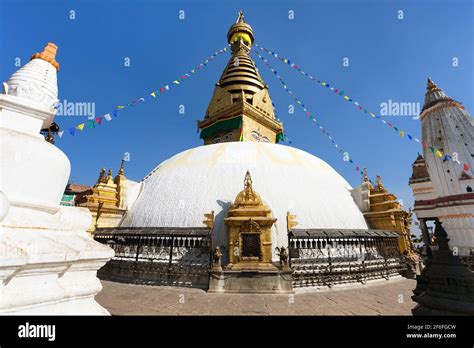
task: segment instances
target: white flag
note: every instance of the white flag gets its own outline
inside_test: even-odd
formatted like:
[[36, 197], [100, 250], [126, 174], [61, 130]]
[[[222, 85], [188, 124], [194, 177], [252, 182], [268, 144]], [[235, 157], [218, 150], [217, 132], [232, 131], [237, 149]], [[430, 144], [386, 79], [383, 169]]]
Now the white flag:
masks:
[[60, 138], [62, 138], [62, 136], [64, 132], [65, 131], [62, 131], [58, 132], [59, 139]]
[[104, 117], [107, 121], [110, 121], [112, 118], [110, 114], [105, 114]]

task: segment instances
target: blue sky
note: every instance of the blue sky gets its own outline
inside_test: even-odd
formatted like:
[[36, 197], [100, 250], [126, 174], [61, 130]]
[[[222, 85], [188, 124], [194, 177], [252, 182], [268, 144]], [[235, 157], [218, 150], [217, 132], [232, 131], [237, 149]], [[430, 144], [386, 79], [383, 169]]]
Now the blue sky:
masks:
[[[18, 56], [24, 65], [33, 53], [40, 51], [48, 41], [59, 45], [59, 99], [74, 102], [95, 102], [96, 116], [112, 111], [116, 105], [127, 103], [171, 82], [200, 63], [216, 50], [225, 47], [227, 29], [235, 21], [239, 8], [244, 10], [246, 19], [254, 29], [256, 42], [276, 51], [297, 63], [306, 71], [337, 87], [372, 111], [379, 113], [380, 104], [389, 100], [401, 102], [423, 102], [426, 80], [429, 75], [447, 94], [460, 101], [472, 112], [474, 71], [473, 16], [473, 1], [277, 1], [110, 1], [104, 4], [93, 1], [1, 0], [0, 5], [0, 76], [4, 82], [16, 69], [15, 60]], [[73, 137], [65, 136], [55, 142], [70, 158], [72, 167], [71, 178], [77, 183], [94, 184], [101, 166], [117, 170], [123, 153], [129, 152], [132, 157], [126, 168], [127, 177], [138, 181], [162, 161], [179, 152], [203, 144], [196, 132], [196, 121], [203, 117], [217, 81], [229, 57], [228, 52], [178, 87], [154, 101], [145, 103], [121, 113], [120, 118], [92, 130], [88, 129]], [[270, 60], [289, 86], [355, 161], [366, 166], [371, 177], [381, 173], [385, 185], [409, 206], [414, 202], [408, 184], [412, 163], [421, 147], [416, 143], [400, 138], [393, 130], [357, 110], [354, 106], [296, 73], [279, 61]], [[354, 186], [359, 184], [360, 176], [297, 107], [294, 115], [288, 115], [288, 104], [295, 104], [259, 59], [254, 56], [263, 78], [270, 87], [270, 93], [292, 144], [325, 160]], [[414, 136], [421, 136], [421, 123], [410, 116], [389, 117], [391, 122]], [[87, 120], [86, 116], [58, 116], [56, 120], [64, 130]], [[185, 20], [179, 20], [179, 10], [185, 10]], [[130, 57], [130, 67], [123, 66], [125, 57]], [[349, 58], [349, 67], [343, 67], [343, 57]], [[185, 115], [179, 114], [179, 105], [185, 105]], [[453, 57], [458, 58], [459, 66], [453, 67]], [[399, 10], [403, 11], [403, 20], [397, 19]], [[290, 10], [294, 11], [294, 19], [287, 18]], [[75, 11], [75, 19], [70, 19], [70, 10]]]

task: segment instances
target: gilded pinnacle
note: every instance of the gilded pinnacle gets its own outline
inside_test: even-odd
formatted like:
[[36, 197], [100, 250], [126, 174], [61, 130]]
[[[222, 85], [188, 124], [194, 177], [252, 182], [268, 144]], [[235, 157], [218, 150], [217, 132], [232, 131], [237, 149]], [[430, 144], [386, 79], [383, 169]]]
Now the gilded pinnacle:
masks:
[[59, 70], [59, 64], [55, 59], [58, 48], [58, 46], [53, 43], [48, 43], [42, 52], [33, 54], [31, 58], [32, 59], [41, 59], [48, 62], [53, 65], [56, 69], [58, 72]]

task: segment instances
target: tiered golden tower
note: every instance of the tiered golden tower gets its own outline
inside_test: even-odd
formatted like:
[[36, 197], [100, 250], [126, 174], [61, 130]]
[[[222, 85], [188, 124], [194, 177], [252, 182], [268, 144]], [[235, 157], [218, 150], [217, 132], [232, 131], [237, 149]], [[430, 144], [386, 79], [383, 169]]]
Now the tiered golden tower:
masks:
[[126, 178], [124, 172], [124, 161], [123, 159], [120, 168], [114, 179], [111, 168], [107, 173], [103, 167], [96, 183], [92, 188], [77, 195], [76, 200], [76, 205], [87, 208], [91, 211], [93, 220], [91, 225], [88, 229], [88, 232], [93, 233], [96, 228], [101, 227], [115, 227], [119, 225], [122, 218], [126, 211], [126, 199], [127, 195], [126, 184]]
[[364, 169], [364, 182], [368, 184], [369, 190], [368, 194], [369, 202], [369, 211], [365, 212], [364, 215], [371, 229], [395, 231], [399, 234], [399, 241], [400, 251], [406, 255], [412, 255], [415, 253], [413, 243], [411, 239], [410, 229], [412, 218], [412, 212], [403, 210], [402, 205], [397, 199], [395, 195], [391, 193], [383, 186], [381, 176], [377, 175], [375, 187], [370, 183]]
[[215, 143], [237, 141], [257, 141], [275, 143], [283, 137], [283, 125], [275, 119], [272, 102], [268, 91], [268, 87], [261, 78], [255, 64], [249, 54], [254, 40], [253, 29], [244, 20], [244, 16], [241, 10], [236, 22], [230, 28], [227, 34], [228, 43], [231, 47], [232, 55], [220, 79], [217, 83], [204, 119], [198, 122], [198, 126], [201, 131], [200, 137], [204, 140], [205, 145]]

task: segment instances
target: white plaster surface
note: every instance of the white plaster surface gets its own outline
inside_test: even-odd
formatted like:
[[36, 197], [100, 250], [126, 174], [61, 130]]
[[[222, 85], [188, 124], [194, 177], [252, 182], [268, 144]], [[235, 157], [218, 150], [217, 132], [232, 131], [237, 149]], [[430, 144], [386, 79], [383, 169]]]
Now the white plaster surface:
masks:
[[113, 250], [91, 239], [85, 230], [91, 223], [91, 214], [86, 208], [59, 206], [70, 172], [70, 162], [64, 153], [53, 145], [46, 142], [39, 131], [54, 119], [54, 111], [51, 107], [57, 97], [56, 69], [49, 63], [35, 58], [14, 74], [4, 86], [4, 94], [0, 94], [0, 189], [1, 194], [0, 247], [0, 314], [32, 314], [63, 315], [74, 314], [103, 315], [109, 313], [95, 301], [94, 296], [103, 288], [95, 273], [114, 255]]

